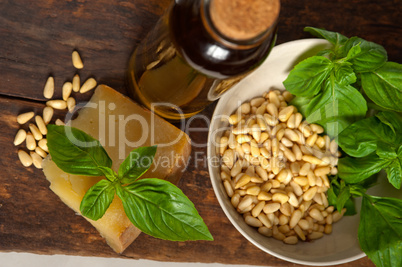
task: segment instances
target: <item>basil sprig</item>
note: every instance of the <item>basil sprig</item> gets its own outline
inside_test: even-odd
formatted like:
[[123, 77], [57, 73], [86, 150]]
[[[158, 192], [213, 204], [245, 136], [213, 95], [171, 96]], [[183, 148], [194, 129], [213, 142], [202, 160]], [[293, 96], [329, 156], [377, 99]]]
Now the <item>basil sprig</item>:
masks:
[[317, 123], [324, 127], [328, 135], [335, 137], [346, 156], [339, 159], [338, 168], [338, 175], [330, 177], [331, 185], [327, 193], [329, 204], [335, 206], [338, 211], [346, 207], [348, 215], [356, 214], [354, 198], [362, 197], [358, 237], [361, 248], [376, 265], [385, 267], [402, 266], [402, 200], [394, 198], [371, 196], [366, 193], [367, 189], [376, 184], [377, 178], [376, 174], [382, 170], [386, 172], [388, 181], [397, 189], [401, 188], [402, 180], [402, 64], [387, 61], [387, 53], [382, 46], [357, 37], [348, 38], [338, 33], [306, 26], [305, 30], [315, 36], [328, 40], [333, 48], [320, 51], [317, 55], [306, 59], [297, 64], [283, 83], [288, 91], [297, 96], [291, 101], [310, 123]]
[[150, 168], [157, 149], [157, 146], [141, 147], [133, 150], [120, 166], [117, 173], [111, 169], [112, 161], [106, 151], [98, 141], [79, 129], [67, 126], [58, 126], [49, 124], [47, 137], [49, 152], [56, 165], [65, 172], [77, 175], [96, 176], [103, 176], [107, 179], [102, 179], [88, 190], [81, 201], [80, 208], [82, 215], [92, 220], [98, 220], [104, 215], [116, 195], [122, 200], [125, 213], [132, 223], [143, 232], [154, 237], [174, 241], [199, 240], [214, 240], [204, 222], [198, 213], [194, 205], [179, 188], [167, 181], [156, 178], [138, 179]]

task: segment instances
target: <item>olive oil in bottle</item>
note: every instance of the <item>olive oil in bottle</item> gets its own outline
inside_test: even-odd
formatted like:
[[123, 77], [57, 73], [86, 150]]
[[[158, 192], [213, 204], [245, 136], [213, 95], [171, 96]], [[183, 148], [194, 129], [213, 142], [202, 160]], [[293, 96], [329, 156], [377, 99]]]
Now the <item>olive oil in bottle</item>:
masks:
[[169, 120], [178, 120], [187, 118], [203, 110], [208, 104], [217, 99], [225, 92], [260, 65], [268, 55], [275, 42], [277, 21], [280, 7], [279, 0], [176, 0], [170, 6], [147, 37], [136, 49], [130, 59], [128, 71], [128, 80], [132, 96], [139, 102], [159, 115]]

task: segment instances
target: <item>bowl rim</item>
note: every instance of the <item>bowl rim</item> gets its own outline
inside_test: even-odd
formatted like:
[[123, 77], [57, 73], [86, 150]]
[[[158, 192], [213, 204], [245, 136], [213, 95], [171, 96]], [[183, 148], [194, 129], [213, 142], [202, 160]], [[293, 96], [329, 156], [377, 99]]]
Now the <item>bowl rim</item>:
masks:
[[[263, 251], [271, 255], [283, 260], [294, 263], [299, 264], [314, 266], [327, 266], [343, 264], [357, 260], [366, 256], [366, 255], [363, 251], [359, 254], [339, 260], [316, 262], [309, 261], [296, 259], [285, 256], [271, 250], [267, 248], [260, 244], [256, 241], [244, 231], [237, 221], [232, 217], [230, 213], [226, 208], [224, 204], [224, 200], [222, 196], [218, 187], [222, 183], [220, 179], [213, 177], [213, 169], [211, 160], [216, 154], [213, 150], [216, 148], [212, 145], [212, 138], [211, 133], [218, 121], [213, 119], [221, 114], [217, 114], [218, 107], [223, 103], [221, 99], [218, 101], [212, 116], [208, 134], [207, 147], [207, 152], [208, 168], [209, 174], [214, 192], [222, 209], [229, 220], [236, 229], [238, 231], [250, 242], [257, 247]], [[308, 38], [304, 39], [295, 40], [277, 45], [272, 49], [271, 54], [280, 49], [285, 49], [290, 46], [293, 46], [303, 44], [308, 44], [312, 45], [330, 43], [327, 41], [322, 39], [316, 38]]]

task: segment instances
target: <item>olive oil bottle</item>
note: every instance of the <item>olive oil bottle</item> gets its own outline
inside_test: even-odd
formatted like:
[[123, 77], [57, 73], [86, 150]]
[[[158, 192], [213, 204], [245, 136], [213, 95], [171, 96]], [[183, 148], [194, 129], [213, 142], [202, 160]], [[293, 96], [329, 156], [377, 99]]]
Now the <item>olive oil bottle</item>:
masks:
[[280, 7], [279, 0], [175, 0], [145, 39], [136, 49], [130, 59], [128, 70], [128, 81], [131, 93], [136, 100], [162, 117], [172, 121], [187, 118], [203, 110], [208, 104], [217, 99], [225, 92], [260, 65], [268, 55], [275, 42], [277, 23]]

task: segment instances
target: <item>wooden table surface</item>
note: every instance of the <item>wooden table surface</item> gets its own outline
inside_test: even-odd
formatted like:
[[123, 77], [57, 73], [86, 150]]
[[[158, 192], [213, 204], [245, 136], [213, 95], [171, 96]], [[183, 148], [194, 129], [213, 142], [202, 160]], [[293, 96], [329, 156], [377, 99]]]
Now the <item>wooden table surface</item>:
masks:
[[[129, 55], [150, 29], [169, 4], [170, 0], [34, 0], [0, 0], [0, 196], [0, 251], [28, 252], [42, 254], [63, 254], [112, 257], [118, 257], [164, 261], [240, 264], [276, 266], [299, 266], [278, 259], [263, 252], [247, 241], [230, 223], [221, 209], [212, 189], [206, 163], [196, 166], [193, 160], [178, 185], [194, 203], [215, 238], [214, 242], [172, 242], [159, 240], [143, 234], [121, 255], [117, 255], [110, 249], [92, 226], [62, 203], [48, 188], [48, 183], [40, 169], [22, 167], [15, 152], [19, 149], [12, 144], [14, 136], [20, 126], [16, 123], [16, 116], [22, 112], [34, 110], [39, 113], [43, 109], [45, 101], [42, 95], [43, 86], [50, 73], [56, 78], [56, 98], [61, 96], [61, 85], [75, 74], [71, 61], [71, 52], [75, 49], [79, 50], [85, 62], [85, 68], [79, 72], [83, 80], [93, 75], [100, 83], [105, 83], [126, 94], [125, 72]], [[282, 0], [277, 44], [312, 36], [302, 31], [304, 26], [320, 27], [339, 32], [349, 37], [356, 35], [384, 46], [391, 61], [402, 62], [402, 0], [346, 0], [316, 1]], [[190, 136], [196, 143], [206, 143], [208, 134], [194, 131]], [[374, 266], [366, 257], [343, 266]], [[206, 156], [206, 147], [198, 148], [193, 147], [192, 156]], [[211, 118], [214, 107], [213, 103], [202, 113]], [[193, 121], [192, 127], [205, 126], [204, 121]], [[80, 100], [89, 99], [87, 95]]]

